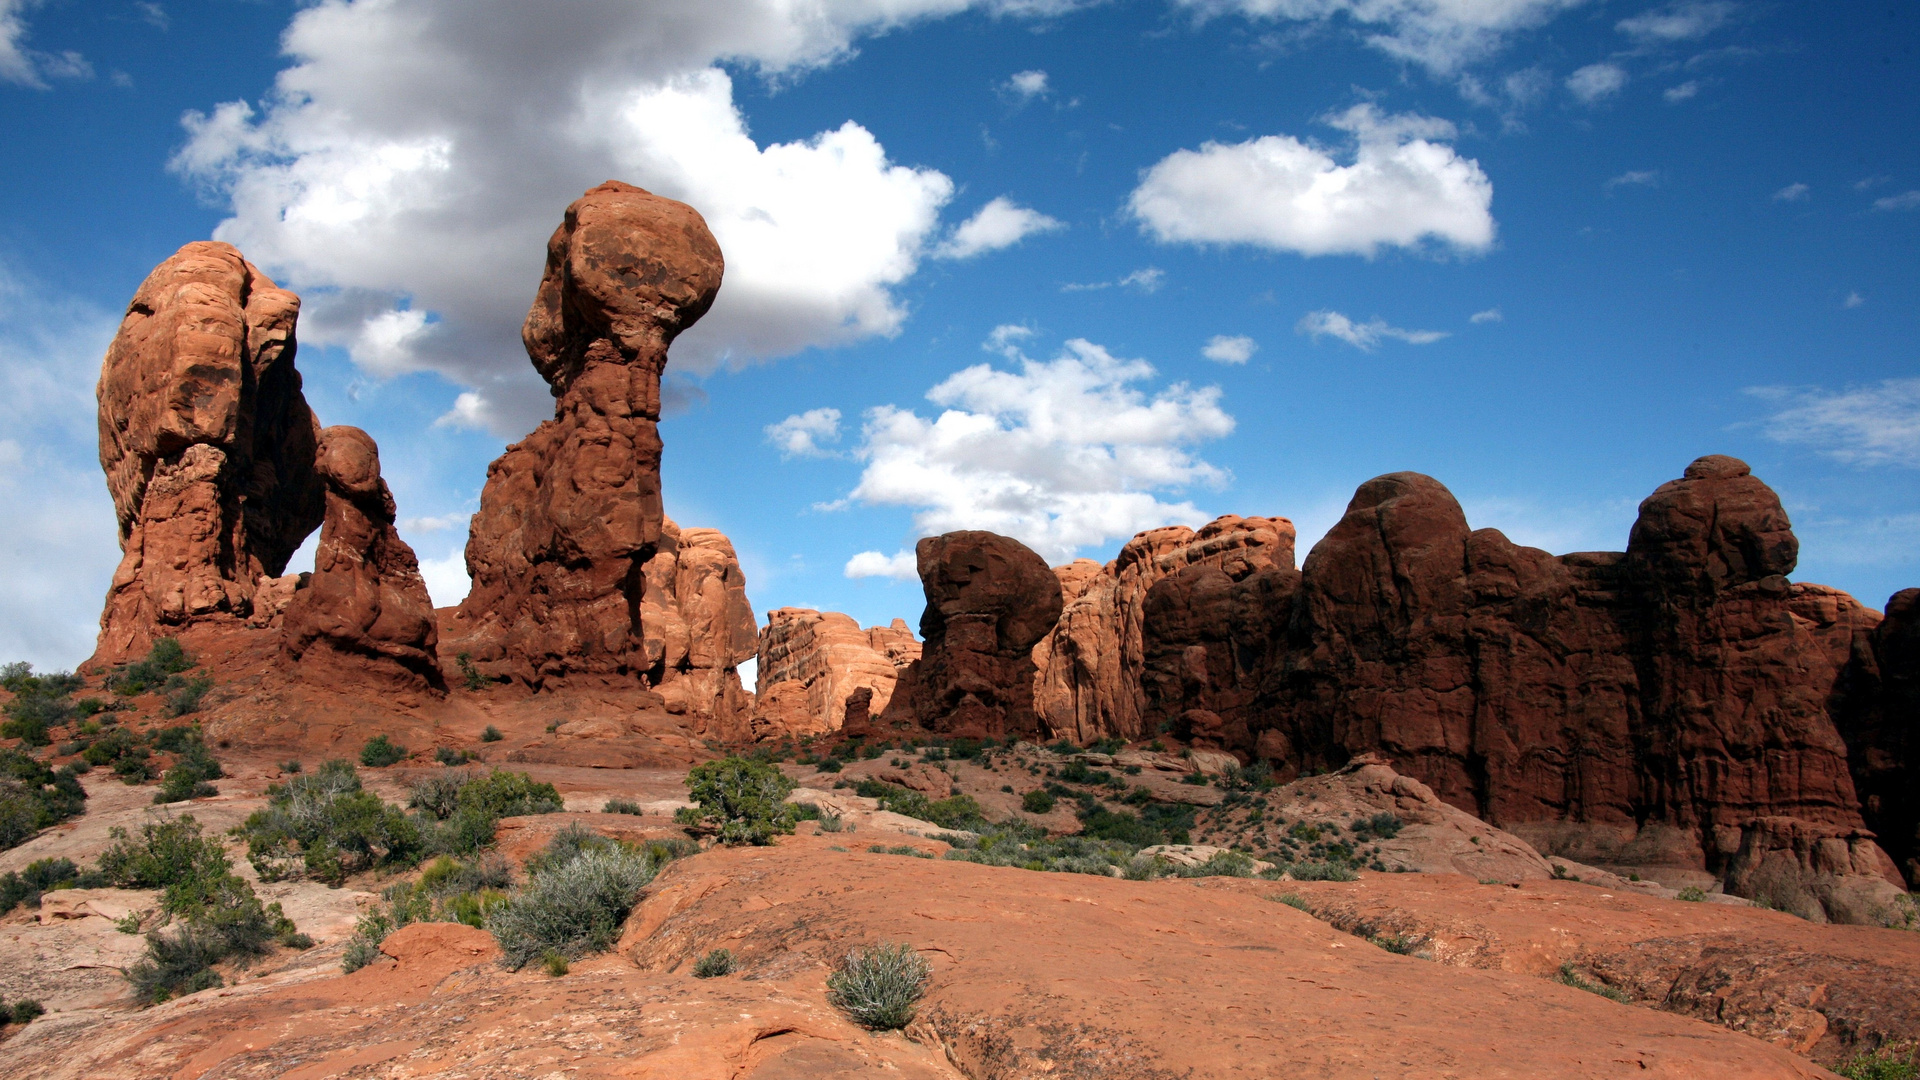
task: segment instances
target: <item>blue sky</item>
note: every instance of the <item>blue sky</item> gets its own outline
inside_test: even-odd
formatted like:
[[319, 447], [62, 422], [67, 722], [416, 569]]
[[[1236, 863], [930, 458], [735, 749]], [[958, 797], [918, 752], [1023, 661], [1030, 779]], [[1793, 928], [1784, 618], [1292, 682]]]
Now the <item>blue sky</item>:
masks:
[[121, 308], [147, 271], [185, 241], [227, 238], [305, 299], [299, 362], [320, 419], [368, 429], [441, 604], [459, 598], [459, 553], [489, 460], [551, 407], [516, 341], [549, 232], [569, 198], [611, 176], [690, 201], [710, 218], [729, 258], [720, 304], [672, 353], [664, 478], [669, 514], [733, 538], [758, 612], [790, 604], [845, 610], [867, 623], [918, 615], [921, 596], [900, 555], [921, 533], [976, 525], [1022, 536], [1051, 559], [1108, 557], [1138, 528], [1235, 512], [1293, 517], [1304, 555], [1365, 478], [1403, 468], [1434, 474], [1460, 497], [1472, 522], [1556, 551], [1623, 547], [1637, 502], [1700, 453], [1734, 453], [1782, 493], [1803, 543], [1799, 579], [1835, 584], [1874, 606], [1920, 578], [1920, 155], [1915, 12], [1910, 7], [1572, 0], [806, 0], [791, 2], [413, 0], [349, 3], [0, 1], [0, 566], [0, 656], [65, 667], [86, 656], [117, 550], [94, 445], [92, 382]]

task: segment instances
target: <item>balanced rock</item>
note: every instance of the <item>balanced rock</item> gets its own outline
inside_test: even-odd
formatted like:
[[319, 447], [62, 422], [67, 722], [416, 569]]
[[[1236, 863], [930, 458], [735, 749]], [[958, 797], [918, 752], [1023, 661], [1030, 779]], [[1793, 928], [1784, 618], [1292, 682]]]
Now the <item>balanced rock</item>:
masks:
[[437, 632], [433, 607], [414, 552], [396, 533], [394, 500], [381, 474], [377, 445], [362, 429], [337, 425], [323, 430], [314, 467], [326, 482], [326, 508], [313, 574], [286, 604], [282, 629], [283, 652], [301, 674], [315, 680], [385, 678], [403, 683], [444, 685], [436, 658]]
[[699, 214], [690, 207], [611, 180], [574, 201], [549, 241], [545, 272], [521, 335], [529, 357], [556, 397], [555, 415], [491, 464], [465, 554], [473, 588], [452, 621], [450, 638], [485, 673], [510, 677], [535, 688], [567, 675], [623, 683], [663, 674], [643, 623], [649, 577], [645, 567], [660, 549], [664, 517], [660, 492], [659, 384], [673, 338], [707, 312], [721, 283], [722, 252]]
[[891, 626], [863, 629], [848, 615], [802, 608], [782, 608], [769, 612], [767, 624], [758, 637], [757, 666], [759, 684], [753, 729], [757, 738], [827, 733], [844, 730], [853, 735], [869, 718], [886, 710], [902, 671], [921, 655], [921, 648], [903, 619], [894, 619]]
[[927, 600], [921, 623], [922, 657], [911, 665], [882, 717], [890, 723], [909, 722], [936, 733], [967, 737], [1034, 737], [1041, 732], [1033, 706], [1034, 646], [1054, 628], [1063, 607], [1060, 582], [1039, 556], [1014, 539], [982, 531], [961, 531], [921, 539], [916, 546], [917, 566]]
[[324, 517], [324, 489], [312, 466], [319, 432], [294, 365], [299, 298], [279, 287], [226, 243], [195, 241], [156, 267], [137, 290], [105, 358], [98, 388], [100, 457], [118, 520], [122, 559], [111, 582], [94, 663], [112, 663], [142, 654], [156, 637], [174, 634], [194, 622], [246, 619], [259, 579], [281, 575], [289, 558]]

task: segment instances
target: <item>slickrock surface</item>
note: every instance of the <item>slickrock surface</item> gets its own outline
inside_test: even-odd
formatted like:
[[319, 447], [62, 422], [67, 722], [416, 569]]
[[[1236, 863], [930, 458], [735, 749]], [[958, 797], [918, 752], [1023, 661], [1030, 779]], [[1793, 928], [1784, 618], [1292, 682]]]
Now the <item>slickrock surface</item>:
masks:
[[445, 684], [436, 659], [437, 630], [434, 611], [414, 553], [395, 530], [396, 504], [381, 474], [377, 447], [364, 430], [340, 425], [323, 430], [314, 468], [327, 483], [326, 510], [312, 578], [291, 597], [282, 616], [285, 654], [307, 678], [326, 681], [397, 681], [438, 688]]
[[891, 723], [912, 724], [943, 734], [994, 738], [1032, 736], [1040, 731], [1034, 708], [1034, 646], [1053, 629], [1063, 607], [1060, 582], [1039, 556], [1015, 540], [984, 531], [961, 531], [921, 539], [916, 547], [917, 564], [927, 602], [921, 620], [922, 656], [908, 668], [883, 718]]
[[759, 634], [757, 654], [758, 689], [753, 726], [755, 737], [819, 734], [842, 730], [851, 713], [857, 725], [886, 709], [902, 670], [921, 656], [921, 646], [903, 620], [896, 618], [891, 626], [862, 629], [849, 615], [801, 608], [779, 608], [768, 613], [768, 624]]
[[[1158, 717], [1147, 717], [1145, 681], [1178, 671], [1185, 652], [1176, 646], [1171, 665], [1162, 657], [1150, 676], [1142, 628], [1150, 589], [1169, 575], [1181, 575], [1188, 590], [1213, 588], [1217, 577], [1235, 583], [1262, 569], [1293, 570], [1295, 530], [1288, 519], [1226, 516], [1195, 531], [1179, 525], [1145, 531], [1125, 544], [1113, 562], [1103, 566], [1084, 559], [1057, 569], [1066, 603], [1056, 627], [1033, 651], [1038, 670], [1034, 707], [1051, 732], [1083, 743], [1111, 735], [1131, 740], [1152, 737]], [[1224, 640], [1232, 629], [1224, 623], [1201, 631]]]
[[117, 515], [123, 557], [112, 578], [93, 664], [113, 663], [143, 654], [154, 639], [199, 621], [247, 618], [258, 579], [280, 575], [288, 559], [323, 517], [323, 490], [312, 468], [319, 428], [304, 399], [294, 361], [298, 301], [223, 242], [194, 242], [157, 266], [137, 290], [105, 359], [98, 388], [100, 457]]
[[723, 261], [719, 248], [696, 210], [611, 180], [574, 201], [549, 241], [546, 269], [522, 332], [528, 355], [556, 397], [555, 415], [491, 465], [466, 550], [473, 589], [445, 631], [482, 671], [537, 687], [569, 675], [610, 683], [647, 677], [656, 688], [670, 679], [663, 652], [654, 655], [644, 623], [649, 562], [660, 550], [664, 520], [660, 495], [659, 383], [673, 338], [707, 312], [720, 285]]

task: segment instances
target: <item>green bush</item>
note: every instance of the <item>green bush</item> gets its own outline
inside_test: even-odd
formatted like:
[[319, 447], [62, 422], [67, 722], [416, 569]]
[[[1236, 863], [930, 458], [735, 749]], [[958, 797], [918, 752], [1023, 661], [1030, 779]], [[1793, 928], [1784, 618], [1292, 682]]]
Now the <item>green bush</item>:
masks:
[[557, 835], [546, 850], [528, 863], [529, 880], [486, 913], [485, 925], [503, 948], [502, 964], [515, 970], [550, 953], [573, 959], [605, 950], [614, 942], [641, 889], [655, 877], [660, 863], [652, 854], [588, 833], [568, 829]]
[[614, 813], [638, 816], [643, 816], [645, 812], [641, 805], [631, 800], [617, 798], [607, 800], [602, 807], [602, 813]]
[[685, 779], [691, 796], [697, 805], [675, 814], [679, 822], [717, 829], [720, 841], [729, 844], [768, 844], [776, 834], [791, 833], [797, 819], [794, 809], [783, 801], [796, 785], [775, 766], [734, 756], [696, 766]]
[[84, 812], [86, 795], [73, 766], [64, 766], [56, 771], [25, 752], [0, 747], [0, 850], [12, 848], [29, 839], [40, 830]]
[[1358, 873], [1348, 865], [1335, 861], [1304, 860], [1299, 862], [1278, 865], [1271, 876], [1277, 877], [1283, 873], [1290, 874], [1296, 881], [1316, 881], [1320, 880], [1346, 882], [1358, 880]]
[[159, 790], [154, 797], [154, 803], [166, 803], [211, 796], [219, 793], [209, 781], [223, 777], [225, 772], [197, 734], [193, 733], [191, 738], [178, 748], [175, 764], [165, 773]]
[[106, 688], [124, 696], [131, 696], [163, 687], [171, 677], [195, 667], [196, 662], [174, 638], [160, 638], [151, 648], [146, 658], [120, 667], [107, 677]]
[[1278, 902], [1310, 914], [1313, 912], [1309, 903], [1297, 893], [1286, 893], [1269, 898]]
[[407, 748], [393, 742], [383, 733], [375, 736], [364, 744], [359, 754], [360, 764], [367, 767], [388, 767], [404, 759], [408, 753]]
[[199, 711], [205, 696], [214, 686], [213, 678], [205, 675], [191, 676], [176, 675], [169, 678], [163, 687], [165, 694], [163, 710], [167, 717], [180, 717]]
[[1396, 836], [1404, 824], [1397, 816], [1389, 812], [1382, 812], [1354, 822], [1351, 831], [1356, 842], [1363, 843], [1371, 839], [1390, 839]]
[[378, 959], [380, 943], [395, 929], [416, 922], [455, 922], [481, 928], [489, 911], [504, 900], [512, 883], [512, 869], [502, 856], [489, 852], [467, 862], [443, 856], [428, 864], [416, 880], [392, 884], [382, 893], [387, 907], [370, 912], [356, 923], [355, 934], [349, 941], [342, 962], [343, 972], [351, 973]]
[[1688, 886], [1678, 891], [1676, 899], [1688, 902], [1705, 902], [1707, 894], [1697, 886]]
[[97, 871], [82, 872], [71, 860], [64, 858], [43, 858], [30, 863], [20, 871], [0, 875], [0, 915], [4, 915], [17, 906], [37, 907], [43, 893], [59, 887], [97, 887], [107, 882]]
[[0, 684], [15, 696], [0, 708], [0, 737], [20, 739], [26, 746], [41, 747], [51, 744], [51, 729], [70, 722], [79, 716], [78, 706], [69, 699], [72, 692], [80, 688], [84, 680], [66, 671], [36, 677], [27, 663], [13, 663], [0, 670]]
[[428, 850], [452, 854], [468, 854], [493, 842], [496, 823], [502, 817], [558, 812], [564, 804], [552, 784], [535, 782], [525, 773], [497, 771], [483, 776], [465, 772], [428, 775], [412, 785], [409, 806], [423, 810], [434, 820], [422, 822], [424, 841]]
[[483, 731], [480, 737], [481, 741], [490, 743], [493, 742], [501, 741], [504, 737], [495, 725], [489, 724]]
[[932, 971], [928, 962], [906, 942], [851, 950], [828, 979], [829, 1002], [845, 1012], [857, 1023], [874, 1030], [892, 1030], [905, 1027], [914, 1017], [916, 1003], [924, 994]]
[[454, 767], [463, 765], [473, 759], [471, 754], [463, 749], [456, 749], [448, 747], [440, 747], [435, 750], [434, 757], [437, 762], [445, 766]]
[[1562, 964], [1554, 979], [1565, 985], [1604, 997], [1623, 1004], [1630, 1004], [1632, 999], [1625, 993], [1615, 988], [1587, 980], [1576, 971], [1572, 962]]
[[1920, 1077], [1920, 1065], [1915, 1064], [1913, 1048], [1908, 1048], [1904, 1054], [1887, 1046], [1870, 1052], [1862, 1051], [1846, 1061], [1835, 1066], [1833, 1071], [1847, 1080], [1915, 1080]]
[[725, 976], [735, 972], [735, 962], [731, 951], [722, 947], [710, 951], [697, 960], [691, 973], [697, 978], [704, 979]]
[[492, 684], [492, 680], [480, 672], [473, 663], [470, 652], [462, 652], [457, 655], [456, 660], [465, 688], [471, 691], [478, 691], [486, 688]]
[[1202, 863], [1189, 867], [1178, 867], [1173, 871], [1176, 876], [1184, 878], [1195, 878], [1219, 876], [1238, 877], [1253, 877], [1253, 860], [1243, 853], [1232, 851], [1218, 852]]
[[9, 1021], [14, 1024], [25, 1025], [45, 1014], [46, 1010], [40, 1002], [30, 999], [20, 999], [15, 1001], [9, 1009], [5, 1010], [4, 1016], [0, 1016], [0, 1022]]
[[316, 880], [338, 884], [350, 873], [380, 865], [412, 866], [424, 852], [426, 840], [418, 823], [363, 788], [352, 763], [333, 759], [312, 773], [295, 776], [285, 784], [268, 787], [269, 806], [252, 814], [237, 831], [248, 841], [248, 858], [263, 880], [274, 881], [303, 871]]
[[1056, 797], [1050, 792], [1043, 789], [1035, 789], [1025, 793], [1022, 797], [1022, 809], [1026, 812], [1034, 814], [1044, 814], [1052, 811], [1057, 803]]

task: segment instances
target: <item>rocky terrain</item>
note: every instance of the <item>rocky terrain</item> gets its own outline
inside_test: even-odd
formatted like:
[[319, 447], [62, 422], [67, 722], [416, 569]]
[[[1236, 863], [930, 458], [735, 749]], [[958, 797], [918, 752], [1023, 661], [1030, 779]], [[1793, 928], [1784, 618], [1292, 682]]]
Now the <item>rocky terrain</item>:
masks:
[[[457, 607], [433, 610], [371, 436], [315, 418], [294, 365], [299, 302], [224, 243], [190, 243], [141, 284], [104, 362], [99, 392], [101, 455], [125, 553], [105, 601], [97, 652], [71, 676], [6, 668], [0, 748], [0, 1019], [0, 1069], [24, 1076], [1108, 1077], [1828, 1076], [1902, 1067], [1920, 1041], [1920, 911], [1907, 891], [1917, 867], [1920, 589], [1895, 594], [1883, 614], [1834, 589], [1790, 580], [1799, 547], [1778, 497], [1740, 461], [1704, 456], [1646, 498], [1623, 551], [1552, 555], [1473, 527], [1440, 482], [1409, 471], [1371, 479], [1301, 563], [1288, 519], [1238, 516], [1135, 536], [1112, 561], [1052, 567], [1014, 538], [967, 530], [917, 542], [925, 610], [869, 628], [840, 613], [780, 607], [760, 626], [729, 539], [663, 515], [659, 390], [673, 338], [704, 315], [723, 283], [722, 253], [694, 208], [611, 181], [565, 208], [522, 334], [556, 412], [490, 467], [466, 551], [474, 591]], [[927, 976], [898, 1022], [876, 1023], [844, 993], [855, 950], [909, 944]], [[318, 528], [314, 570], [287, 575], [288, 558]]]

